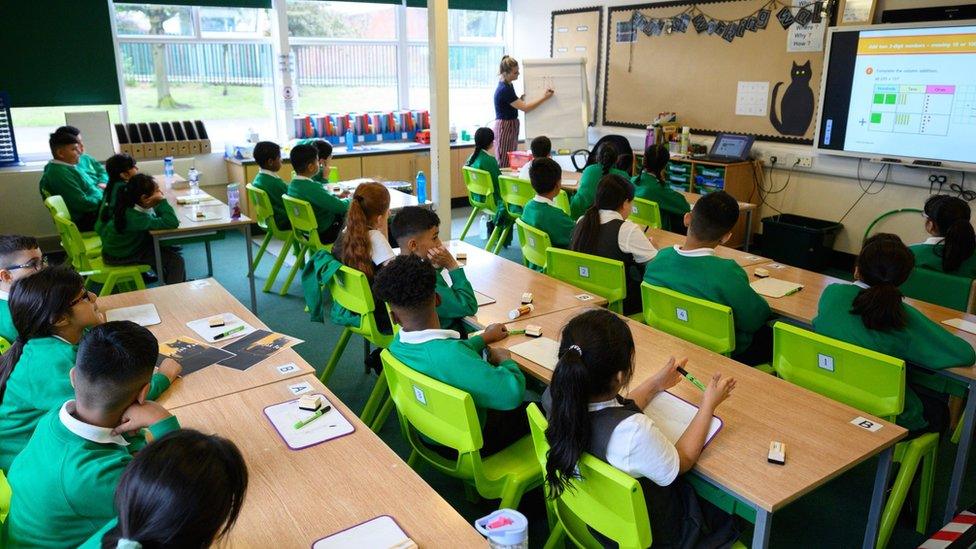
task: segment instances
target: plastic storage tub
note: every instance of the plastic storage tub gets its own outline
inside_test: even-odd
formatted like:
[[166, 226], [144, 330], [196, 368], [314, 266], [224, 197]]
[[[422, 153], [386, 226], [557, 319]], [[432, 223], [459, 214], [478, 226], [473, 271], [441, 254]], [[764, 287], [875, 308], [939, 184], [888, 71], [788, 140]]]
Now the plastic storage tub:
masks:
[[827, 266], [837, 233], [843, 225], [839, 223], [791, 214], [783, 214], [762, 218], [763, 229], [762, 246], [763, 254], [778, 262], [813, 271], [821, 271]]

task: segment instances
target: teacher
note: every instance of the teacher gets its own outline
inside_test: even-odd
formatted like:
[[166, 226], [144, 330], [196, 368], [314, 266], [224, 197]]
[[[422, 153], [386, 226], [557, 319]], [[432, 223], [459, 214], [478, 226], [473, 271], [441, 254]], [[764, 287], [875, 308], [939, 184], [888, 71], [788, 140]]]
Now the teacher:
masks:
[[509, 164], [508, 152], [516, 150], [518, 136], [520, 127], [518, 117], [518, 111], [530, 112], [553, 96], [553, 90], [548, 89], [541, 98], [531, 102], [526, 102], [524, 98], [517, 95], [512, 84], [520, 76], [519, 63], [513, 58], [507, 55], [502, 58], [499, 71], [500, 79], [494, 94], [494, 102], [496, 118], [494, 125], [494, 132], [496, 136], [496, 151], [498, 163], [501, 168], [507, 168]]

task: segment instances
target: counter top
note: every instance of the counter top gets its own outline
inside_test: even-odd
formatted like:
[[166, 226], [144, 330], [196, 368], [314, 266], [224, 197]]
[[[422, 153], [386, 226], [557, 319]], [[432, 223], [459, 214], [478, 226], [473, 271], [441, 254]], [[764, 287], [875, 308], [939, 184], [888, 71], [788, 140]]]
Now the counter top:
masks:
[[[430, 150], [430, 145], [413, 142], [364, 142], [356, 145], [353, 151], [347, 151], [344, 144], [333, 145], [333, 158], [355, 157], [420, 152], [426, 152]], [[450, 144], [451, 149], [455, 149], [474, 146], [474, 142], [458, 140]], [[253, 158], [245, 159], [225, 158], [226, 161], [241, 165], [248, 165], [256, 163]], [[287, 156], [282, 159], [287, 160]]]

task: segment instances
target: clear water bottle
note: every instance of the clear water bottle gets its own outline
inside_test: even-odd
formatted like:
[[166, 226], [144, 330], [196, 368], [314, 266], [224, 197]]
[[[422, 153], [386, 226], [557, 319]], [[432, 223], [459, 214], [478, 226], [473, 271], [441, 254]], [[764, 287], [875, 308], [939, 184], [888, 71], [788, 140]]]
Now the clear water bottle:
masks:
[[195, 167], [191, 167], [188, 173], [188, 181], [191, 195], [196, 195], [200, 193], [199, 184], [200, 172], [195, 169]]
[[355, 135], [351, 129], [347, 129], [345, 136], [345, 142], [347, 151], [353, 151], [355, 142]]
[[426, 176], [422, 170], [417, 173], [415, 186], [416, 194], [419, 204], [423, 205], [427, 201], [426, 182], [427, 184]]
[[168, 186], [172, 184], [174, 173], [173, 156], [166, 156], [164, 159], [164, 179]]
[[232, 219], [239, 219], [241, 216], [239, 183], [230, 183], [227, 188], [227, 199], [229, 211], [229, 217]]
[[487, 537], [490, 549], [528, 549], [528, 522], [525, 516], [517, 511], [508, 508], [498, 510], [475, 521], [474, 525], [478, 531]]
[[479, 219], [479, 223], [480, 239], [486, 239], [489, 237], [488, 224], [489, 220], [487, 214], [482, 214]]

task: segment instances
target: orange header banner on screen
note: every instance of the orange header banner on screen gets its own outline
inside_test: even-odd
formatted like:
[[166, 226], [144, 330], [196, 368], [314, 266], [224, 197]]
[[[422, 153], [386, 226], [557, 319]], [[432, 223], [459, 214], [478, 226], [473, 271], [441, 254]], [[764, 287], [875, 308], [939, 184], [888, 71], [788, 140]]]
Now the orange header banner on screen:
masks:
[[858, 55], [952, 54], [961, 53], [976, 53], [976, 32], [967, 34], [954, 34], [932, 35], [880, 37], [861, 37], [858, 43]]

